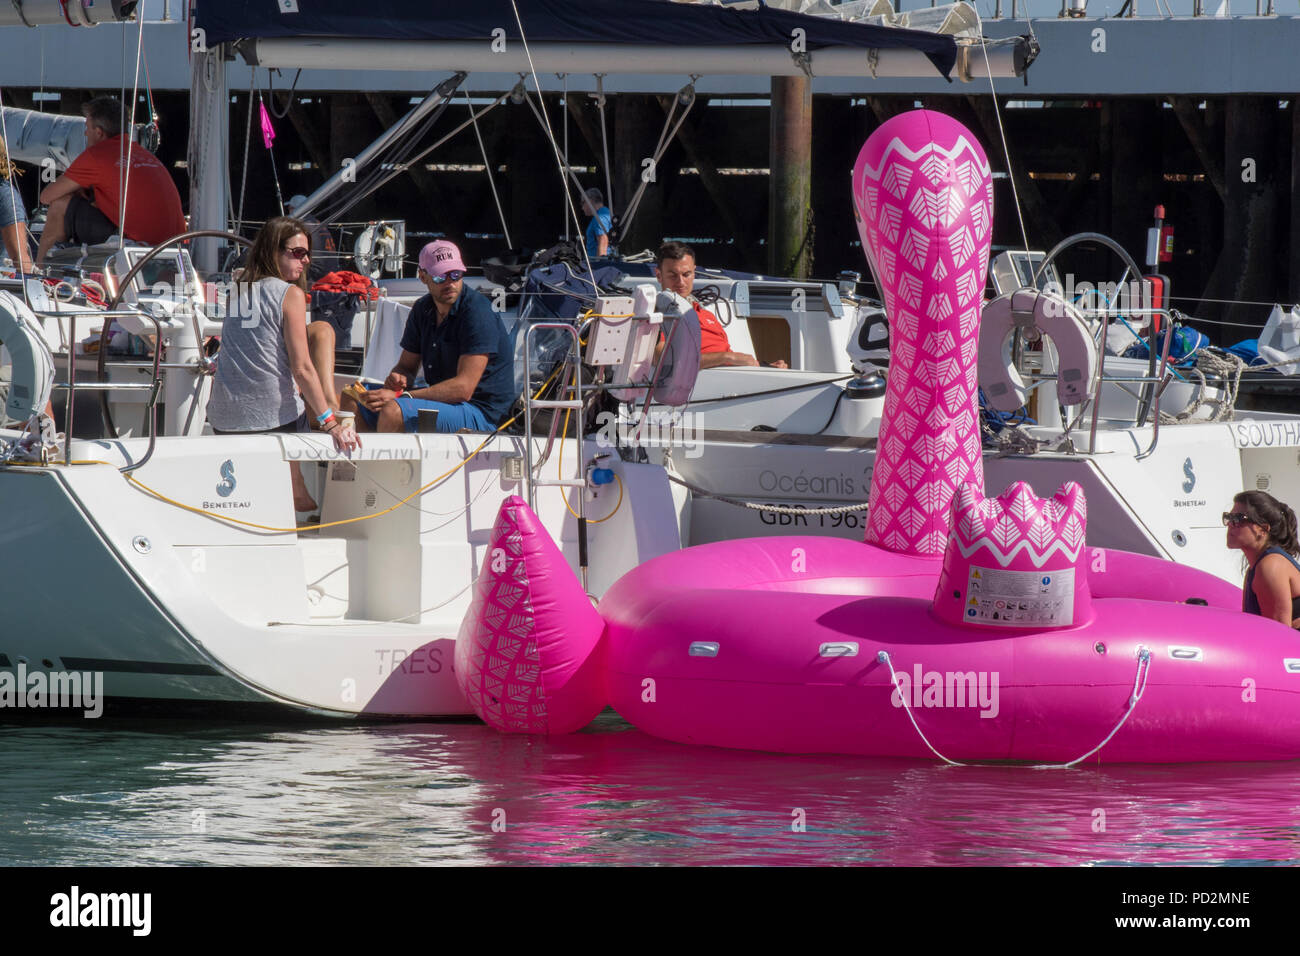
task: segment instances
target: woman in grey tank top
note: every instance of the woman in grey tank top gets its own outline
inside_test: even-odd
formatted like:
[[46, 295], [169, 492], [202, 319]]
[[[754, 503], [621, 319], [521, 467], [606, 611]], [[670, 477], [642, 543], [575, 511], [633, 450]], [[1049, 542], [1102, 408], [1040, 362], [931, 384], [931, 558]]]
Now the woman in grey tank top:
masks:
[[[256, 236], [245, 269], [239, 274], [224, 319], [215, 377], [206, 415], [215, 432], [240, 434], [306, 430], [308, 409], [332, 437], [337, 450], [347, 453], [361, 445], [350, 424], [341, 424], [311, 360], [307, 334], [305, 276], [310, 252], [304, 224], [294, 218], [279, 217], [269, 220]], [[299, 468], [291, 467], [295, 510], [314, 511], [317, 506], [307, 490]]]

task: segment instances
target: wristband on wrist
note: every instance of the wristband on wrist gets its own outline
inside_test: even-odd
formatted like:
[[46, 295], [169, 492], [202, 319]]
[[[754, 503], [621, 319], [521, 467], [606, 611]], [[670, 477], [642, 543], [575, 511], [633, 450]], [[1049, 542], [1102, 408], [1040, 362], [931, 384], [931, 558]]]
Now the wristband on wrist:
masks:
[[328, 409], [317, 417], [317, 423], [323, 426], [334, 417], [334, 413], [332, 409]]

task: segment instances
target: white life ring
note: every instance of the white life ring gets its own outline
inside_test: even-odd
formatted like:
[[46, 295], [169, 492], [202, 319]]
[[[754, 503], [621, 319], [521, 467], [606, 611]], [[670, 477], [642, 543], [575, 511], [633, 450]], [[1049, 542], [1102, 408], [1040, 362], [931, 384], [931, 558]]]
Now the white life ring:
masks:
[[1010, 343], [1017, 328], [1033, 327], [1049, 336], [1058, 353], [1057, 399], [1062, 406], [1079, 405], [1089, 397], [1097, 367], [1097, 348], [1087, 324], [1077, 309], [1061, 297], [1032, 289], [1021, 289], [998, 297], [986, 305], [981, 316], [978, 355], [978, 377], [989, 405], [1001, 411], [1012, 412], [1025, 405], [1028, 389], [1010, 356]]

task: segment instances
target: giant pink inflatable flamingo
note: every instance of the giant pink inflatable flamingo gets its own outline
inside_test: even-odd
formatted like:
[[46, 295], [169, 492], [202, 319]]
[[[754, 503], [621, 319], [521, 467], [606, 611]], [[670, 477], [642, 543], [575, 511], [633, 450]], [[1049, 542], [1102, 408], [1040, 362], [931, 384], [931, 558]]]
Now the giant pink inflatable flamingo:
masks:
[[644, 731], [675, 741], [762, 750], [1069, 763], [1084, 759], [1133, 762], [1287, 759], [1300, 757], [1300, 643], [1289, 628], [1238, 612], [1239, 591], [1205, 573], [1158, 559], [1086, 546], [1086, 502], [1075, 484], [1044, 500], [1019, 481], [993, 500], [983, 497], [974, 354], [992, 229], [992, 192], [987, 159], [971, 133], [944, 114], [921, 110], [889, 119], [864, 144], [853, 174], [858, 225], [892, 325], [890, 377], [870, 497], [866, 543], [814, 537], [750, 539], [695, 547], [649, 561], [618, 580], [592, 613], [571, 570], [522, 499], [503, 504], [473, 604], [457, 641], [456, 676], [477, 714], [504, 732], [563, 733], [580, 727], [608, 703]]

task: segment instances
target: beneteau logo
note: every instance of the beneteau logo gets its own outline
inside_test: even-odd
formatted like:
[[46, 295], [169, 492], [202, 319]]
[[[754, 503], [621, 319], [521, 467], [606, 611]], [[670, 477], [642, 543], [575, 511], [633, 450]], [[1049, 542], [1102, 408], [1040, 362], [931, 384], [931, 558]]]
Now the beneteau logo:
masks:
[[999, 672], [951, 672], [923, 671], [922, 664], [916, 663], [912, 675], [900, 671], [895, 674], [895, 688], [890, 701], [896, 708], [905, 706], [923, 708], [954, 707], [980, 707], [980, 718], [996, 718], [999, 712]]
[[151, 893], [82, 893], [77, 885], [73, 885], [68, 893], [56, 893], [50, 899], [51, 906], [50, 925], [56, 927], [131, 927], [135, 937], [148, 936], [151, 931]]
[[223, 498], [228, 497], [232, 494], [237, 485], [237, 482], [234, 476], [234, 469], [232, 460], [226, 460], [220, 467], [220, 474], [223, 479], [216, 487], [217, 494]]
[[103, 672], [55, 672], [35, 671], [29, 673], [25, 662], [20, 660], [17, 665], [16, 672], [0, 671], [0, 708], [37, 709], [82, 709], [84, 717], [91, 719], [101, 717], [103, 710]]
[[[214, 487], [220, 498], [228, 498], [234, 491], [238, 483], [235, 477], [233, 461], [228, 459], [220, 465], [219, 473], [223, 480]], [[201, 505], [202, 509], [206, 511], [238, 509], [246, 509], [251, 507], [251, 501], [245, 500], [221, 501], [210, 501], [204, 500]]]

